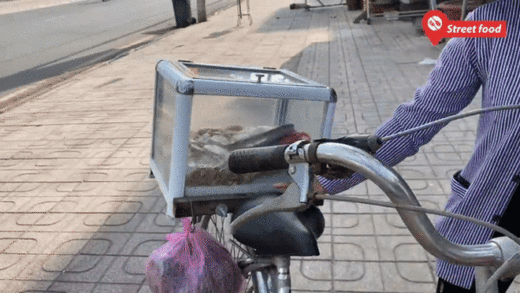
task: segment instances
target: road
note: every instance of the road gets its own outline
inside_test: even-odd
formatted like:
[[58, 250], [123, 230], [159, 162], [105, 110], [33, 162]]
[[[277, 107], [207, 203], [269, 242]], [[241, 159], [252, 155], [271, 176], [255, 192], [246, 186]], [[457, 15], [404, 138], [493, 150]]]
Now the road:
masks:
[[[121, 48], [130, 43], [135, 42], [147, 36], [165, 33], [175, 26], [174, 14], [171, 0], [112, 0], [105, 2], [98, 0], [80, 0], [70, 4], [4, 15], [0, 15], [0, 76], [0, 96], [25, 85], [51, 77], [103, 59], [121, 53]], [[206, 0], [208, 13], [213, 12], [233, 2], [228, 0]]]

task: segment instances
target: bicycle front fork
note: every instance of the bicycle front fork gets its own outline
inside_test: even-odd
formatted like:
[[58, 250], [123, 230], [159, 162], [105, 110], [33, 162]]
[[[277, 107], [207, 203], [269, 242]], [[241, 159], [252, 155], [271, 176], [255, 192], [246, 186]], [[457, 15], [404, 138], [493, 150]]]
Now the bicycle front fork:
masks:
[[255, 289], [255, 293], [291, 293], [290, 262], [290, 256], [275, 256], [272, 260], [274, 266], [252, 272], [252, 278]]

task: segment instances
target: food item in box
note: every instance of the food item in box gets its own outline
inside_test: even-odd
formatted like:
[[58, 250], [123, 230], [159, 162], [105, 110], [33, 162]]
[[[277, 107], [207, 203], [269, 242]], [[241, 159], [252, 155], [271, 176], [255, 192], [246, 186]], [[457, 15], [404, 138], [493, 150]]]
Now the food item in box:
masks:
[[[188, 159], [188, 170], [186, 180], [186, 186], [203, 186], [224, 185], [243, 184], [248, 183], [260, 176], [258, 173], [250, 174], [235, 174], [228, 170], [227, 162], [229, 155], [232, 150], [244, 148], [265, 146], [281, 144], [286, 144], [296, 132], [292, 124], [277, 127], [263, 126], [244, 128], [240, 126], [231, 126], [224, 129], [215, 129], [211, 128], [198, 130], [190, 135], [190, 141]], [[308, 137], [308, 135], [298, 135], [298, 137]]]

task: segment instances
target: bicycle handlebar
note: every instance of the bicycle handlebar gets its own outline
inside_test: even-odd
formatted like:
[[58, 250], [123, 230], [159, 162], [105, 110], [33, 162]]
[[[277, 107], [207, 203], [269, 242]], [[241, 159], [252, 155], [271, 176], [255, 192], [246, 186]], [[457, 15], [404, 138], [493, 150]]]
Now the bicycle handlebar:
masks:
[[[498, 245], [492, 242], [480, 245], [460, 245], [449, 241], [438, 232], [424, 212], [409, 211], [398, 209], [399, 215], [418, 243], [434, 256], [452, 263], [469, 266], [500, 266], [504, 261], [502, 252]], [[361, 174], [376, 184], [390, 199], [394, 204], [420, 206], [414, 194], [401, 176], [393, 170], [385, 166], [374, 157], [361, 150], [351, 146], [334, 143], [323, 143], [318, 146], [316, 156], [320, 162], [342, 166]]]
[[285, 150], [288, 146], [282, 145], [277, 146], [261, 147], [236, 150], [232, 152], [229, 157], [228, 163], [230, 171], [237, 174], [252, 173], [254, 172], [269, 171], [287, 169], [289, 165], [284, 157]]
[[[408, 205], [420, 207], [419, 203], [411, 189], [400, 175], [392, 169], [387, 167], [367, 152], [352, 146], [335, 142], [324, 142], [310, 150], [311, 144], [302, 145], [303, 156], [307, 162], [326, 164], [343, 167], [360, 174], [377, 185], [390, 199], [395, 205]], [[398, 209], [398, 213], [405, 224], [420, 245], [436, 257], [455, 264], [470, 266], [491, 266], [498, 267], [506, 261], [499, 245], [494, 242], [490, 242], [480, 245], [461, 245], [451, 242], [439, 234], [425, 213], [423, 212]], [[238, 170], [248, 172], [244, 170], [267, 171], [273, 165], [280, 170], [284, 161], [288, 165], [281, 150], [290, 151], [284, 146], [262, 148], [241, 150], [236, 152], [235, 163], [231, 164]], [[280, 211], [284, 209], [281, 204], [273, 203], [264, 204], [240, 216], [231, 223], [231, 230], [236, 232], [237, 228], [250, 220], [273, 211]], [[297, 203], [287, 207], [293, 208], [298, 207]], [[283, 201], [281, 196], [278, 200]]]

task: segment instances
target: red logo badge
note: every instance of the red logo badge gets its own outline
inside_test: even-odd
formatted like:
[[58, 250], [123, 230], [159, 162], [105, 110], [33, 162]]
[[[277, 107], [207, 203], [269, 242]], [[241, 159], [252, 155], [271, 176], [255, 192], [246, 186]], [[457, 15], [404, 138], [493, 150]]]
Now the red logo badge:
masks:
[[502, 38], [506, 37], [506, 21], [450, 21], [445, 14], [437, 10], [432, 10], [425, 14], [422, 21], [423, 29], [433, 45], [437, 45], [442, 38], [464, 37], [483, 38]]

